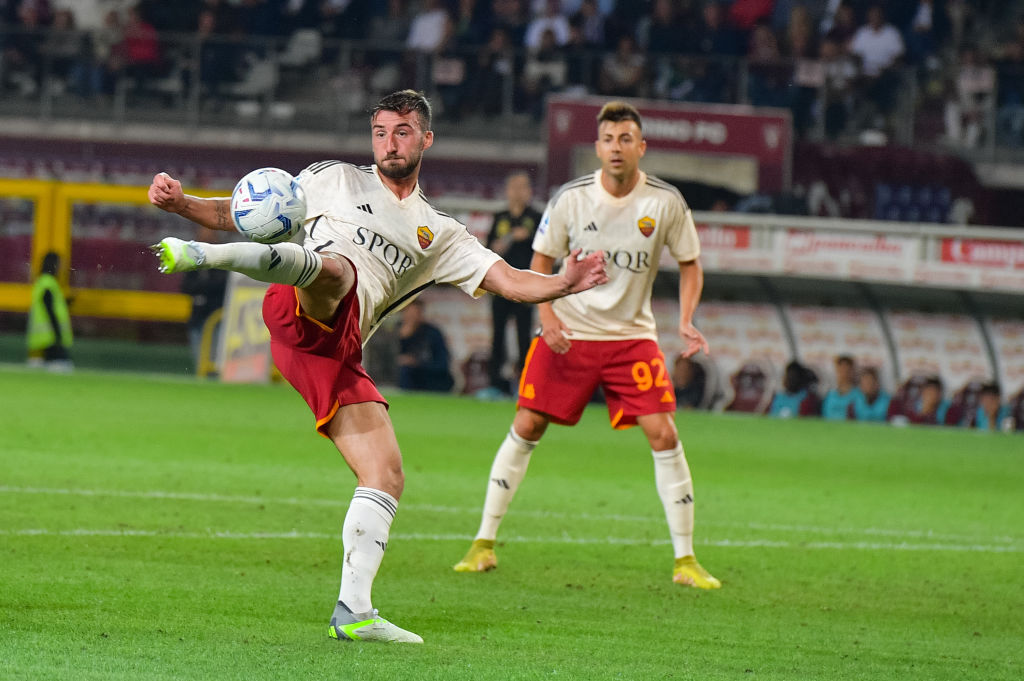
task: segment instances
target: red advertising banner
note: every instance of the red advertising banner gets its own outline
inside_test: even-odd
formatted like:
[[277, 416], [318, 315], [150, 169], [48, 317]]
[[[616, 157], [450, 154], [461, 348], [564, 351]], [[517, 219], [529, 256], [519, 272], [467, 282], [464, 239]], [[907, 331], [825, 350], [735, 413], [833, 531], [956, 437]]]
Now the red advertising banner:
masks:
[[1016, 241], [1004, 241], [975, 239], [945, 238], [941, 240], [940, 261], [946, 263], [969, 265], [973, 267], [980, 267], [1006, 269], [1024, 269], [1024, 244]]
[[[722, 105], [687, 105], [641, 100], [630, 100], [639, 110], [643, 118], [643, 127], [649, 150], [675, 151], [697, 155], [743, 157], [756, 159], [758, 167], [759, 191], [776, 192], [788, 188], [791, 175], [792, 120], [788, 110]], [[592, 145], [596, 137], [596, 116], [607, 99], [601, 98], [554, 98], [548, 102], [548, 130], [547, 185], [554, 186], [569, 181], [574, 175], [572, 150], [583, 145]]]

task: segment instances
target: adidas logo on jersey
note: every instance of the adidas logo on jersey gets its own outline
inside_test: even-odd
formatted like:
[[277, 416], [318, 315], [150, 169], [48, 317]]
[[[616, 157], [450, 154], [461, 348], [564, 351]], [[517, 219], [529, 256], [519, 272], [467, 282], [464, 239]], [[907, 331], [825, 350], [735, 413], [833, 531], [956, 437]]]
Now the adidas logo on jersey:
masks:
[[595, 232], [599, 230], [594, 222], [590, 222], [584, 229], [583, 231], [591, 231]]
[[370, 204], [364, 204], [357, 206], [358, 207], [356, 208], [369, 214], [373, 214], [372, 208], [371, 208]]

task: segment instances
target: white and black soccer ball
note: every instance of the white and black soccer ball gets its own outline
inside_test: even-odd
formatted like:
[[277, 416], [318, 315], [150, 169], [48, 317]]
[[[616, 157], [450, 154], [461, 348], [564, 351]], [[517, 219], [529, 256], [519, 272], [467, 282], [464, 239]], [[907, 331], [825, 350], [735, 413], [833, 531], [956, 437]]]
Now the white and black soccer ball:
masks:
[[230, 208], [233, 221], [238, 231], [254, 242], [271, 244], [288, 240], [301, 229], [306, 213], [306, 202], [303, 190], [293, 176], [284, 170], [269, 167], [251, 171], [238, 182], [232, 193]]

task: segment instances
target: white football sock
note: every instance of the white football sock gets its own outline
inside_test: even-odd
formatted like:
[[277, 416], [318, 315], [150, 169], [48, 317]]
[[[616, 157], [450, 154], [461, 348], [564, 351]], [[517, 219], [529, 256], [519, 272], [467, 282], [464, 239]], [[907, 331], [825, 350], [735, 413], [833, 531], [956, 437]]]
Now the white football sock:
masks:
[[295, 243], [287, 242], [270, 245], [246, 242], [237, 242], [222, 244], [213, 244], [202, 242], [195, 242], [202, 250], [206, 258], [203, 267], [231, 270], [239, 272], [259, 281], [289, 285], [303, 288], [310, 285], [322, 269], [321, 257], [317, 252]]
[[371, 596], [372, 584], [381, 563], [388, 541], [390, 527], [397, 508], [397, 500], [386, 492], [366, 487], [357, 487], [346, 515], [342, 534], [344, 551], [344, 557], [339, 598], [353, 613], [362, 614], [372, 610]]
[[652, 451], [654, 462], [656, 486], [664, 507], [676, 558], [693, 554], [694, 504], [692, 480], [681, 442], [679, 442], [673, 450]]
[[475, 539], [494, 540], [499, 526], [519, 485], [525, 476], [532, 452], [538, 442], [524, 439], [511, 429], [498, 450], [492, 466], [483, 511], [481, 525]]

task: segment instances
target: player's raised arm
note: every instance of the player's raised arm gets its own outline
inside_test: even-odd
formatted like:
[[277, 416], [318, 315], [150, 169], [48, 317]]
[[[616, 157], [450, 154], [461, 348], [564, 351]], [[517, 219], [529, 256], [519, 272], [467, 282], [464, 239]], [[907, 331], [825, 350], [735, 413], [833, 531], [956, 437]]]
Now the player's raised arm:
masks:
[[605, 271], [603, 252], [598, 251], [582, 259], [577, 259], [581, 251], [577, 248], [567, 257], [565, 270], [557, 275], [547, 275], [532, 271], [513, 268], [503, 261], [498, 261], [489, 269], [480, 286], [485, 290], [517, 302], [540, 303], [589, 289], [609, 280]]
[[234, 231], [235, 227], [230, 217], [230, 198], [202, 198], [184, 194], [180, 182], [162, 171], [155, 176], [148, 192], [149, 202], [165, 211], [178, 214], [200, 225], [213, 229], [225, 231]]

